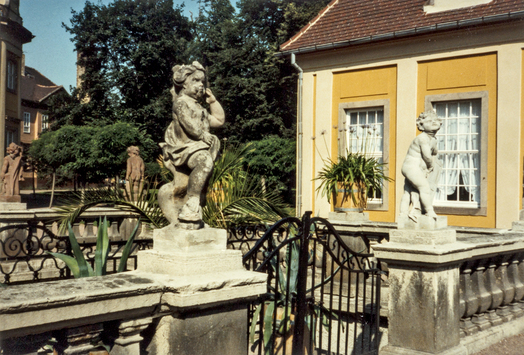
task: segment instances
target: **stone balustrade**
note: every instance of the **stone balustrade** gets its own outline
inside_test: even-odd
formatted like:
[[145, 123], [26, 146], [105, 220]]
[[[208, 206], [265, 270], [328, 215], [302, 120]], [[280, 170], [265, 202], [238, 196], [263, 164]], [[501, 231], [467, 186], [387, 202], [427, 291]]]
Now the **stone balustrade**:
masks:
[[524, 315], [524, 235], [515, 233], [497, 238], [487, 238], [483, 241], [478, 239], [469, 242], [475, 245], [472, 257], [462, 263], [460, 267], [460, 312], [461, 316], [460, 325], [461, 337], [470, 336], [494, 326], [507, 322]]

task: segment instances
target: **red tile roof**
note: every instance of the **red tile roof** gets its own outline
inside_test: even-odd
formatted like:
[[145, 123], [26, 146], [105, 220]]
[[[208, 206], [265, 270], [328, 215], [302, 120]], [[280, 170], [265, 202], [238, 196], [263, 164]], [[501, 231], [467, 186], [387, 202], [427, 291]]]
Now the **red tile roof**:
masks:
[[361, 41], [376, 40], [437, 31], [443, 29], [449, 29], [486, 23], [496, 21], [505, 21], [515, 19], [524, 19], [524, 0], [495, 0], [487, 4], [435, 13], [425, 13], [424, 8], [428, 0], [334, 0], [297, 34], [279, 47], [282, 52], [297, 52], [318, 50], [333, 47], [347, 45]]
[[42, 74], [35, 69], [27, 66], [26, 65], [24, 74], [21, 78], [21, 98], [24, 100], [36, 102], [42, 102], [52, 94], [61, 90], [65, 90], [63, 86], [59, 86], [55, 84], [50, 80]]

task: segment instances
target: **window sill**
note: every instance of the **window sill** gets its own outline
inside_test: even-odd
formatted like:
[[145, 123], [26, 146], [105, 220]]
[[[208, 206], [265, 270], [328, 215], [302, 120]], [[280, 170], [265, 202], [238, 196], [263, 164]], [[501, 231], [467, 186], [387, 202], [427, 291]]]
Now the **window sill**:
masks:
[[487, 216], [487, 207], [470, 208], [456, 207], [452, 207], [434, 206], [434, 209], [437, 214], [458, 215], [481, 216]]

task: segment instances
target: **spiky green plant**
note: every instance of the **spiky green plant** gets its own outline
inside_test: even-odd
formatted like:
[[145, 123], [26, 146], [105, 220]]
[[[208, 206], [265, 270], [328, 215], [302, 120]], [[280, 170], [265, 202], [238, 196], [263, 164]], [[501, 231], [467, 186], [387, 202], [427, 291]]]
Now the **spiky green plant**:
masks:
[[145, 180], [142, 188], [136, 197], [132, 189], [130, 193], [125, 189], [121, 189], [116, 186], [112, 187], [96, 188], [87, 189], [84, 191], [72, 192], [59, 198], [61, 205], [55, 208], [60, 217], [59, 222], [63, 231], [69, 223], [72, 225], [88, 209], [102, 205], [108, 205], [124, 211], [130, 212], [138, 215], [143, 222], [150, 224], [157, 228], [161, 228], [169, 224], [158, 204], [157, 198], [158, 186], [157, 180], [153, 178]]
[[347, 199], [347, 194], [358, 207], [367, 208], [367, 196], [372, 196], [378, 191], [382, 191], [383, 183], [393, 180], [384, 174], [384, 169], [387, 163], [382, 163], [375, 157], [368, 156], [364, 153], [353, 153], [349, 152], [345, 155], [339, 155], [338, 161], [334, 161], [330, 158], [326, 160], [324, 166], [315, 179], [321, 182], [317, 189], [323, 197], [327, 197], [329, 203], [340, 188], [344, 191], [344, 199]]
[[[107, 269], [107, 260], [111, 249], [108, 234], [109, 223], [106, 217], [100, 219], [97, 236], [95, 255], [94, 270], [87, 261], [84, 254], [81, 250], [75, 235], [70, 224], [68, 224], [68, 234], [74, 257], [65, 254], [50, 252], [47, 253], [63, 261], [70, 270], [75, 278], [106, 275]], [[138, 222], [123, 248], [119, 266], [116, 272], [123, 272], [126, 267], [128, 258], [131, 252], [133, 242], [136, 236], [140, 222]]]
[[[224, 228], [234, 224], [273, 222], [292, 214], [292, 210], [275, 191], [269, 188], [265, 189], [260, 182], [250, 177], [249, 172], [244, 169], [245, 155], [251, 147], [247, 144], [241, 147], [235, 146], [226, 148], [216, 162], [209, 184], [206, 205], [203, 209], [203, 221], [211, 227]], [[150, 180], [145, 183], [138, 197], [128, 195], [127, 191], [115, 187], [97, 188], [66, 195], [61, 201], [61, 206], [54, 209], [61, 215], [60, 222], [64, 229], [68, 222], [73, 224], [79, 216], [90, 208], [106, 204], [122, 210], [138, 214], [143, 221], [150, 224], [156, 228], [161, 228], [169, 224], [158, 204], [157, 197], [158, 185], [156, 180]], [[162, 158], [160, 161], [162, 170], [166, 170], [165, 175], [169, 176], [168, 170], [163, 165]]]

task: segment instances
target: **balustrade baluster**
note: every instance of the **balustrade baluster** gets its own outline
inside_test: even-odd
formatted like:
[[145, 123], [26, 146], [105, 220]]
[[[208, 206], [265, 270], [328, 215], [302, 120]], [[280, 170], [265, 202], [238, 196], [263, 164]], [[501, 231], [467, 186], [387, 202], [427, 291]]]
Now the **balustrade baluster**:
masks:
[[487, 312], [487, 317], [490, 322], [493, 326], [500, 325], [503, 321], [502, 319], [496, 312], [500, 305], [502, 304], [504, 295], [502, 290], [500, 286], [499, 287], [500, 282], [497, 278], [496, 272], [495, 271], [499, 265], [500, 260], [496, 257], [489, 258], [489, 266], [486, 271], [486, 283], [487, 289], [491, 296], [491, 303], [489, 308]]
[[476, 325], [479, 330], [484, 330], [490, 327], [490, 324], [486, 316], [486, 312], [491, 304], [491, 295], [488, 291], [486, 287], [486, 283], [487, 275], [486, 266], [488, 261], [483, 259], [478, 261], [472, 276], [473, 285], [477, 288], [475, 289], [479, 302], [479, 307], [476, 314], [472, 318], [472, 322]]
[[511, 258], [511, 254], [502, 255], [500, 264], [495, 271], [498, 283], [503, 293], [503, 298], [502, 302], [500, 306], [497, 310], [497, 314], [501, 317], [503, 321], [508, 322], [514, 317], [509, 306], [513, 300], [515, 295], [515, 290], [514, 286], [510, 281], [508, 277], [508, 271], [509, 261]]
[[480, 301], [475, 291], [474, 283], [471, 277], [474, 264], [474, 261], [468, 261], [463, 264], [461, 268], [460, 293], [460, 314], [462, 315], [461, 324], [461, 336], [471, 335], [478, 332], [478, 328], [472, 321], [472, 317], [477, 311], [480, 305]]
[[519, 317], [523, 315], [524, 311], [520, 306], [519, 300], [520, 302], [524, 296], [524, 283], [521, 281], [518, 264], [519, 264], [519, 253], [513, 254], [509, 262], [508, 271], [508, 275], [509, 279], [513, 286], [515, 291], [514, 298], [510, 305], [511, 311], [514, 317]]
[[140, 343], [144, 338], [139, 334], [152, 323], [152, 318], [146, 318], [144, 319], [140, 319], [123, 321], [119, 327], [119, 337], [115, 341], [114, 346], [111, 351], [111, 355], [140, 355]]
[[65, 330], [65, 337], [66, 347], [63, 351], [63, 355], [84, 355], [102, 349], [98, 344], [100, 340], [100, 335], [103, 330], [102, 324], [93, 324], [89, 325]]

